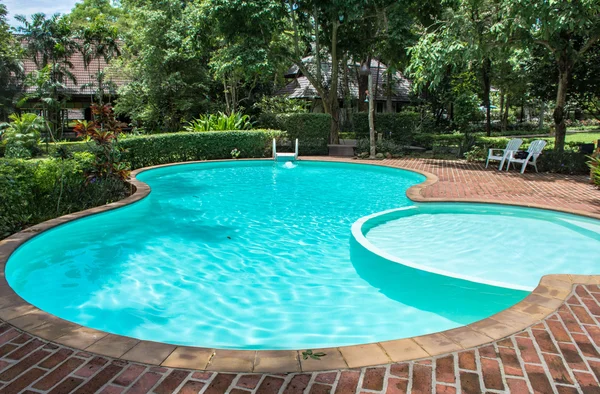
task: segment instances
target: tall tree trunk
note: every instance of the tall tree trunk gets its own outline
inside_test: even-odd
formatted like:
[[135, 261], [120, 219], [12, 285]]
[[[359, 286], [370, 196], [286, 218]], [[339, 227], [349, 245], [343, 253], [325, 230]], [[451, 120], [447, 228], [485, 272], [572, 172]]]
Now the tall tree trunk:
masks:
[[331, 44], [331, 80], [328, 94], [330, 103], [330, 113], [332, 118], [330, 136], [329, 140], [331, 144], [339, 144], [339, 105], [338, 94], [339, 72], [338, 48], [337, 47], [339, 22], [336, 18], [332, 23]]
[[507, 129], [509, 115], [509, 111], [510, 105], [509, 95], [506, 95], [504, 105], [504, 113], [502, 114], [501, 127], [502, 131], [506, 131]]
[[486, 123], [485, 128], [487, 137], [491, 136], [491, 102], [490, 98], [491, 84], [491, 66], [492, 64], [490, 59], [486, 58], [483, 62], [482, 73], [483, 89], [483, 93], [484, 105], [486, 109]]
[[504, 90], [501, 90], [500, 95], [500, 119], [502, 119], [504, 111], [505, 99], [505, 95]]
[[553, 115], [555, 126], [555, 150], [559, 152], [563, 152], [566, 135], [565, 110], [569, 75], [573, 64], [566, 55], [562, 55], [558, 61], [559, 73], [558, 89], [555, 109]]
[[368, 114], [370, 135], [370, 158], [374, 159], [376, 155], [376, 148], [375, 127], [374, 122], [375, 102], [373, 82], [371, 71], [369, 66], [368, 82], [369, 94], [369, 110]]
[[390, 68], [388, 66], [387, 73], [386, 95], [386, 112], [390, 113], [393, 112], [392, 92], [393, 80], [393, 75]]

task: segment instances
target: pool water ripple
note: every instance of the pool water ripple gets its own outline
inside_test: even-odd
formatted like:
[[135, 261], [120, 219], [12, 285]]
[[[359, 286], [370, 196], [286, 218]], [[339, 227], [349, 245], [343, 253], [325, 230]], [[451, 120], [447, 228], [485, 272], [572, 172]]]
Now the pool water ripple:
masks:
[[7, 279], [16, 292], [33, 305], [69, 321], [120, 335], [173, 344], [236, 349], [300, 349], [368, 343], [436, 332], [474, 322], [506, 308], [521, 300], [527, 293], [434, 276], [387, 261], [365, 250], [351, 238], [351, 224], [361, 217], [384, 210], [412, 205], [404, 193], [408, 188], [425, 180], [421, 175], [402, 170], [357, 164], [300, 162], [293, 169], [264, 160], [180, 165], [146, 171], [137, 176], [153, 189], [147, 198], [123, 208], [77, 220], [44, 232], [23, 245], [9, 259], [6, 270]]

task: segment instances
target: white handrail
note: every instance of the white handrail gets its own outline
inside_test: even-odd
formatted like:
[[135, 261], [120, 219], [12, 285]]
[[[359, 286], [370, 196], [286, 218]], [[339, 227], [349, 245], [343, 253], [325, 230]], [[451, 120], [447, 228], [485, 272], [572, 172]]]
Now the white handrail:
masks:
[[273, 152], [273, 158], [276, 162], [277, 159], [276, 144], [276, 140], [277, 139], [273, 138], [272, 150]]
[[299, 152], [298, 145], [298, 139], [296, 139], [295, 144], [295, 159], [299, 158], [298, 157]]

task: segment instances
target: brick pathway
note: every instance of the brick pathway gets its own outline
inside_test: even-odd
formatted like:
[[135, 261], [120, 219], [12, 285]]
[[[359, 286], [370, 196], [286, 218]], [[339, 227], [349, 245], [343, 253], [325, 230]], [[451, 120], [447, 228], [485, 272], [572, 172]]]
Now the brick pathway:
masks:
[[331, 371], [282, 375], [200, 372], [149, 366], [101, 357], [49, 343], [19, 332], [7, 324], [0, 325], [0, 393], [70, 393], [92, 393], [97, 392], [109, 394], [128, 393], [208, 393], [256, 394], [279, 393], [418, 393], [494, 393], [502, 392], [525, 393], [600, 393], [600, 287], [593, 285], [578, 285], [566, 303], [544, 321], [512, 336], [489, 345], [437, 357], [402, 363], [353, 370]]
[[[379, 163], [387, 165], [428, 172], [435, 175], [440, 179], [437, 183], [422, 190], [421, 195], [426, 199], [467, 199], [484, 201], [509, 202], [521, 204], [540, 204], [560, 208], [600, 214], [600, 191], [590, 184], [588, 176], [528, 172], [521, 174], [515, 170], [499, 172], [496, 165], [491, 164], [487, 170], [481, 163], [470, 163], [463, 160], [453, 160], [403, 158], [401, 159], [385, 160]], [[351, 160], [354, 162], [374, 163], [371, 161]], [[328, 159], [336, 161], [346, 161], [342, 159]], [[324, 160], [322, 158], [314, 157], [314, 159]]]
[[[358, 369], [282, 375], [215, 373], [156, 367], [102, 357], [50, 343], [21, 332], [6, 323], [0, 324], [0, 393], [144, 393], [258, 393], [439, 393], [497, 393], [502, 392], [525, 393], [600, 393], [600, 287], [593, 285], [577, 285], [568, 299], [558, 310], [543, 321], [523, 331], [491, 344], [450, 354], [404, 363]], [[587, 185], [585, 177], [569, 177], [554, 175], [524, 175], [498, 173], [492, 170], [483, 170], [480, 165], [436, 160], [401, 159], [387, 163], [434, 173], [441, 181], [423, 190], [422, 197], [471, 198], [544, 204], [596, 213], [600, 213], [600, 192]]]

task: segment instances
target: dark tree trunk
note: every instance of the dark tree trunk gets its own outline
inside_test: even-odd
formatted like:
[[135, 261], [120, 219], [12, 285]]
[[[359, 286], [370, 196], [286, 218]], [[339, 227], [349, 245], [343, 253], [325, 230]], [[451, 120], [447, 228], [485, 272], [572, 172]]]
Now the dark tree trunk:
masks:
[[387, 74], [386, 95], [386, 112], [390, 113], [393, 112], [392, 92], [393, 82], [393, 75], [390, 69], [388, 67]]
[[484, 60], [482, 70], [483, 94], [483, 99], [486, 110], [486, 120], [485, 129], [487, 137], [491, 136], [491, 102], [490, 98], [491, 84], [491, 60], [488, 58]]
[[510, 106], [509, 104], [510, 100], [508, 95], [506, 95], [504, 105], [504, 113], [502, 114], [501, 127], [502, 131], [506, 131], [507, 129], [509, 114], [509, 110]]
[[568, 80], [573, 64], [566, 55], [560, 58], [558, 62], [559, 72], [559, 76], [557, 96], [555, 109], [553, 115], [555, 126], [555, 150], [559, 152], [563, 152], [566, 136], [565, 109], [568, 84]]

